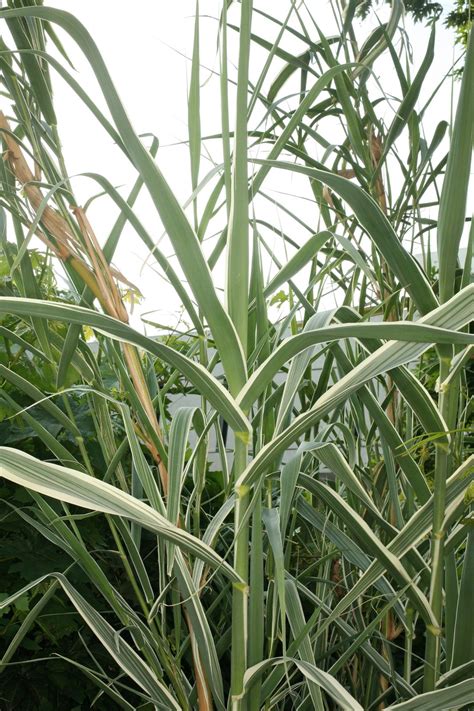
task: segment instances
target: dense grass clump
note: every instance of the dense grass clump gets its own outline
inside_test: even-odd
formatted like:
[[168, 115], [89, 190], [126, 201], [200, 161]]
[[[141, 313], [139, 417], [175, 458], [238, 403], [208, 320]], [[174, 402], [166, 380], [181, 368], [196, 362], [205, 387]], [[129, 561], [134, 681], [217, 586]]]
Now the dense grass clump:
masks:
[[[440, 77], [432, 75], [437, 18], [423, 35], [424, 56], [413, 65], [400, 0], [361, 21], [355, 2], [332, 2], [332, 30], [303, 3], [288, 1], [275, 17], [247, 0], [223, 2], [213, 30], [219, 72], [210, 79], [200, 59], [211, 25], [196, 1], [188, 93], [189, 198], [183, 207], [162, 173], [157, 139], [136, 134], [92, 36], [74, 16], [34, 0], [9, 0], [0, 11], [1, 39], [0, 286], [0, 464], [2, 480], [0, 707], [7, 709], [117, 709], [350, 710], [471, 708], [474, 703], [472, 612], [474, 571], [472, 417], [473, 228], [467, 209], [474, 128], [474, 47], [470, 38], [456, 82], [454, 115], [438, 116], [434, 101]], [[65, 81], [96, 119], [98, 132], [137, 174], [126, 195], [107, 171], [87, 174], [93, 199], [80, 207], [62, 149], [52, 86]], [[181, 301], [180, 328], [152, 336], [130, 325], [127, 299], [137, 294], [125, 265], [114, 265], [118, 246], [131, 232]], [[67, 56], [72, 47], [86, 57], [102, 95], [99, 104], [80, 82]], [[220, 131], [206, 135], [206, 87], [212, 80], [219, 91]], [[108, 234], [96, 234], [94, 210], [98, 202], [115, 220]], [[154, 214], [143, 219], [141, 193], [147, 193]]]

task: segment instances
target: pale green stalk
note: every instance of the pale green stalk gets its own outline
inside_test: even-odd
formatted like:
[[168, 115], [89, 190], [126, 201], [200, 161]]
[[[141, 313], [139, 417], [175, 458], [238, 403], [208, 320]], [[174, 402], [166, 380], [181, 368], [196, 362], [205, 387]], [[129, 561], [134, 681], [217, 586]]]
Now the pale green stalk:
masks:
[[[227, 308], [245, 353], [247, 349], [248, 320], [249, 252], [248, 189], [247, 130], [247, 99], [249, 74], [250, 34], [252, 15], [252, 0], [244, 0], [241, 5], [239, 53], [234, 149], [231, 188], [231, 200], [227, 246], [226, 298]], [[246, 703], [241, 697], [243, 690], [243, 678], [247, 665], [248, 623], [249, 530], [247, 511], [249, 496], [249, 488], [245, 486], [236, 490], [234, 549], [234, 567], [243, 582], [233, 585], [232, 614], [231, 689], [233, 709], [245, 711]], [[233, 477], [236, 482], [247, 465], [248, 445], [237, 436], [234, 451]], [[238, 392], [231, 389], [232, 394], [236, 396]]]
[[[439, 290], [441, 303], [447, 301], [453, 293], [458, 251], [465, 219], [474, 131], [474, 34], [471, 30], [454, 126], [448, 162], [441, 195], [438, 222]], [[452, 470], [452, 448], [453, 434], [448, 441], [442, 441], [436, 448], [431, 563], [430, 602], [438, 624], [437, 629], [427, 629], [427, 635], [424, 684], [424, 691], [433, 691], [439, 677], [441, 660], [441, 639], [443, 624], [444, 548], [445, 535], [444, 522], [446, 510], [446, 481]], [[456, 428], [459, 397], [459, 378], [448, 380], [453, 356], [453, 348], [439, 346], [439, 410], [449, 432]]]

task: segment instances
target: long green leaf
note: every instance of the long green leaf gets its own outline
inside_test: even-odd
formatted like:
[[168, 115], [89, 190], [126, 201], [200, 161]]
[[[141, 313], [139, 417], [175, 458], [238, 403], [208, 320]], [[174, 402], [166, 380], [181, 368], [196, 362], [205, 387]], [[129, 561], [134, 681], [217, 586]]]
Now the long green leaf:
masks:
[[214, 568], [219, 568], [232, 580], [238, 582], [239, 578], [230, 566], [221, 559], [213, 550], [190, 534], [172, 524], [149, 506], [111, 485], [72, 469], [40, 461], [32, 456], [12, 448], [0, 447], [1, 473], [3, 477], [19, 485], [50, 497], [92, 510], [120, 516], [136, 522], [155, 533], [168, 542], [173, 543], [203, 560]]
[[144, 147], [132, 126], [118, 95], [102, 56], [86, 28], [71, 14], [62, 10], [36, 6], [27, 8], [5, 9], [0, 12], [0, 18], [34, 17], [57, 24], [63, 28], [78, 45], [92, 67], [118, 131], [134, 165], [140, 173], [164, 225], [189, 284], [208, 322], [219, 349], [229, 383], [235, 390], [239, 389], [245, 380], [245, 363], [241, 344], [234, 328], [217, 295], [209, 269], [202, 253], [198, 239], [176, 198], [158, 167]]
[[23, 316], [34, 315], [44, 319], [58, 320], [73, 324], [87, 325], [112, 338], [138, 346], [171, 364], [188, 377], [236, 431], [246, 437], [250, 431], [250, 424], [223, 386], [200, 364], [188, 358], [175, 349], [147, 337], [125, 324], [113, 318], [79, 306], [45, 301], [17, 298], [0, 297], [0, 313], [12, 313]]
[[360, 222], [397, 277], [401, 284], [412, 297], [417, 307], [422, 314], [426, 314], [437, 306], [437, 300], [425, 275], [416, 261], [402, 245], [390, 223], [371, 196], [362, 189], [347, 179], [331, 172], [286, 162], [273, 160], [254, 159], [255, 163], [265, 166], [268, 170], [275, 168], [305, 175], [311, 179], [320, 181], [337, 192], [350, 206]]
[[397, 704], [387, 707], [386, 711], [447, 711], [450, 709], [458, 709], [463, 706], [474, 702], [474, 680], [471, 679], [454, 685], [451, 687], [419, 695], [415, 698], [400, 704]]
[[445, 301], [450, 298], [454, 291], [455, 274], [459, 245], [463, 231], [470, 178], [470, 171], [474, 133], [474, 33], [471, 29], [466, 57], [456, 115], [440, 201], [437, 232], [438, 257], [439, 263], [440, 300]]
[[132, 648], [113, 628], [84, 598], [67, 579], [64, 575], [56, 573], [44, 576], [34, 581], [1, 602], [0, 609], [5, 607], [26, 592], [49, 578], [56, 580], [69, 598], [78, 612], [92, 631], [116, 662], [150, 697], [155, 704], [164, 711], [171, 709], [179, 710], [180, 706], [167, 689], [159, 680], [152, 671]]

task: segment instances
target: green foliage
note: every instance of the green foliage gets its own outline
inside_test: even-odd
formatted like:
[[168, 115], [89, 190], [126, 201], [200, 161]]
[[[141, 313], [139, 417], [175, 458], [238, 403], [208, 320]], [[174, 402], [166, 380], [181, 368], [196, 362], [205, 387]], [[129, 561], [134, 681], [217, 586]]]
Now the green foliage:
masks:
[[[445, 25], [455, 31], [456, 35], [456, 40], [466, 46], [473, 20], [474, 12], [474, 4], [472, 0], [454, 0], [453, 6], [447, 13], [444, 19]], [[404, 4], [407, 12], [412, 15], [415, 21], [431, 20], [436, 19], [442, 15], [443, 11], [443, 7], [441, 3], [428, 0], [405, 0]], [[368, 15], [371, 10], [376, 8], [377, 4], [380, 4], [380, 0], [358, 0], [356, 2], [358, 15], [364, 18]], [[385, 0], [385, 2], [390, 2], [390, 0]]]
[[[422, 123], [431, 106], [420, 106], [421, 87], [429, 78], [436, 39], [432, 33], [422, 62], [413, 72], [397, 41], [403, 5], [394, 0], [385, 30], [356, 38], [350, 12], [338, 17], [346, 32], [329, 39], [306, 9], [289, 2], [285, 21], [264, 13], [250, 1], [224, 4], [218, 26], [222, 132], [207, 139], [203, 124], [199, 4], [195, 18], [188, 114], [192, 196], [183, 209], [155, 161], [156, 141], [147, 149], [132, 127], [98, 49], [85, 28], [67, 12], [30, 0], [12, 1], [0, 13], [11, 33], [0, 63], [9, 116], [0, 115], [5, 154], [1, 163], [0, 366], [1, 567], [0, 697], [5, 708], [291, 710], [457, 708], [473, 701], [468, 604], [472, 589], [472, 332], [472, 231], [465, 261], [458, 252], [466, 221], [473, 129], [472, 106], [473, 39], [468, 49], [455, 120], [427, 130]], [[53, 69], [70, 85], [138, 174], [126, 200], [105, 176], [90, 175], [119, 215], [109, 234], [97, 239], [77, 203], [62, 151], [50, 87]], [[193, 330], [148, 337], [127, 324], [125, 276], [110, 266], [126, 223], [135, 230], [182, 301]], [[109, 112], [107, 117], [72, 76], [57, 31], [75, 41], [91, 65]], [[176, 254], [168, 260], [145, 229], [135, 201], [146, 188]], [[386, 94], [370, 73], [382, 54], [391, 58], [399, 84]], [[311, 207], [306, 216], [288, 191], [267, 193], [270, 174], [294, 181]], [[206, 174], [200, 156], [219, 140], [225, 161]], [[222, 260], [228, 273], [223, 301], [215, 280]], [[437, 4], [411, 3], [412, 13], [437, 15]], [[254, 45], [267, 53], [263, 68], [253, 64]], [[257, 14], [265, 19], [265, 37], [250, 24]], [[237, 82], [236, 114], [231, 107], [229, 81]], [[302, 50], [298, 56], [286, 49], [290, 34]], [[227, 35], [239, 31], [238, 57]], [[52, 44], [63, 56], [60, 62], [47, 53]], [[326, 295], [334, 294], [335, 309], [324, 306]], [[438, 242], [438, 267], [433, 267], [432, 248]], [[32, 170], [33, 160], [42, 173], [39, 186]]]
[[454, 9], [449, 12], [445, 21], [447, 26], [454, 29], [456, 33], [458, 41], [465, 45], [467, 44], [470, 30], [472, 28], [474, 13], [474, 4], [473, 0], [456, 0]]
[[[406, 11], [414, 16], [415, 21], [420, 21], [439, 17], [444, 9], [440, 2], [433, 2], [430, 0], [406, 0], [404, 4]], [[374, 6], [374, 0], [360, 0], [357, 3], [357, 12], [363, 17], [367, 16], [367, 15]], [[381, 0], [375, 0], [376, 5]], [[461, 4], [464, 0], [459, 0]], [[389, 2], [389, 0], [384, 1]]]

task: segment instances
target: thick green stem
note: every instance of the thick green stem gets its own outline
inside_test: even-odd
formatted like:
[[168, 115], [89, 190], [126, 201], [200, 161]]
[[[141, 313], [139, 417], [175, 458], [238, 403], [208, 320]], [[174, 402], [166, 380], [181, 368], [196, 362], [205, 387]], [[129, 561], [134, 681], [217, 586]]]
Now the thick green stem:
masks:
[[[263, 660], [264, 642], [264, 621], [265, 617], [264, 600], [264, 570], [263, 547], [262, 514], [262, 493], [260, 489], [252, 517], [252, 538], [250, 568], [249, 622], [250, 633], [248, 647], [248, 665], [253, 666]], [[261, 679], [258, 679], [250, 689], [248, 701], [249, 711], [260, 709]]]
[[[434, 689], [440, 673], [440, 657], [442, 633], [443, 600], [444, 558], [444, 523], [446, 500], [446, 483], [451, 467], [451, 455], [450, 446], [444, 439], [436, 445], [436, 453], [433, 500], [433, 524], [432, 528], [430, 602], [433, 613], [438, 622], [437, 627], [427, 627], [424, 682], [424, 692], [435, 690]], [[448, 427], [451, 428], [451, 421], [456, 398], [456, 388], [444, 385], [450, 368], [451, 359], [444, 349], [440, 354], [440, 372], [439, 381], [440, 385], [439, 406], [440, 412]]]
[[[247, 664], [248, 616], [248, 581], [249, 559], [249, 527], [247, 513], [249, 502], [249, 486], [241, 486], [236, 490], [237, 499], [235, 509], [235, 533], [234, 568], [244, 582], [233, 584], [232, 613], [232, 643], [231, 666], [231, 685], [232, 707], [233, 711], [246, 711], [246, 701], [242, 698], [243, 690], [243, 679]], [[247, 460], [247, 445], [237, 439], [235, 449], [234, 473], [237, 477], [244, 470]]]
[[407, 626], [405, 634], [404, 666], [403, 672], [404, 678], [409, 684], [411, 681], [411, 670], [413, 649], [414, 627], [414, 608], [408, 607], [406, 612]]

